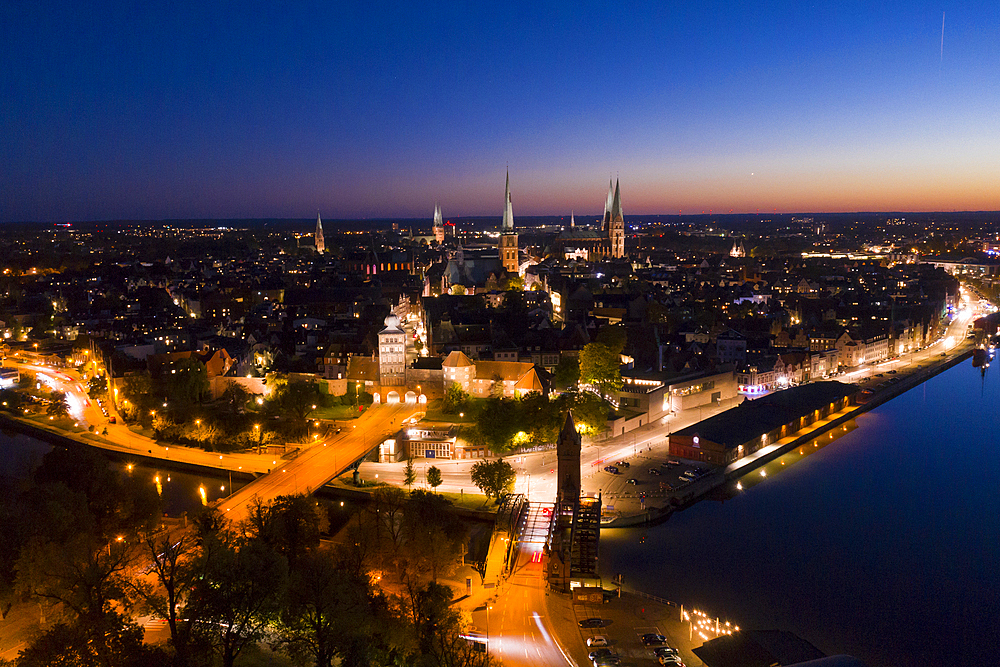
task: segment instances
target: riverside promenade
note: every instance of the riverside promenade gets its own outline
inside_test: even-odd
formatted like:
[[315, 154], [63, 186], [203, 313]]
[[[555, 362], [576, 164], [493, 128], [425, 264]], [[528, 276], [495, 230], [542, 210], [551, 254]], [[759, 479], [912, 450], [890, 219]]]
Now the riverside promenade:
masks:
[[[864, 402], [853, 404], [729, 465], [713, 469], [698, 479], [668, 491], [659, 491], [661, 476], [649, 474], [648, 470], [674, 458], [670, 456], [668, 438], [652, 443], [628, 459], [633, 466], [626, 473], [637, 480], [631, 491], [604, 493], [605, 503], [613, 508], [615, 514], [602, 522], [603, 529], [641, 525], [665, 520], [675, 510], [684, 508], [713, 493], [728, 483], [735, 483], [738, 479], [810, 440], [835, 429], [970, 358], [975, 346], [964, 338], [946, 352], [927, 352], [915, 359], [890, 361], [880, 365], [892, 373], [890, 379], [871, 370], [869, 376], [857, 379], [859, 395], [865, 391]], [[682, 462], [686, 467], [709, 466], [695, 462]], [[861, 371], [846, 374], [847, 380]]]

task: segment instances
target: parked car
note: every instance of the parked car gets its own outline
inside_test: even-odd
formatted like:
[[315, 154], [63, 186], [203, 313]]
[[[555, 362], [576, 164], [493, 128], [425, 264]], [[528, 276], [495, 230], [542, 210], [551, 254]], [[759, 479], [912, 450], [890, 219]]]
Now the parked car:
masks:
[[666, 644], [666, 637], [662, 635], [653, 633], [648, 633], [641, 636], [642, 643], [646, 646], [661, 646]]
[[659, 658], [667, 656], [675, 656], [679, 655], [677, 650], [669, 646], [662, 646], [662, 647], [655, 648], [653, 652], [656, 657]]
[[584, 628], [589, 628], [604, 627], [604, 620], [600, 618], [593, 618], [589, 618], [583, 619], [578, 622], [579, 627]]
[[639, 481], [635, 478], [629, 478], [626, 483], [632, 485], [637, 485]]
[[605, 466], [604, 470], [612, 474], [620, 474], [618, 468], [614, 466]]
[[674, 467], [679, 466], [680, 462], [676, 460], [671, 459], [666, 462], [668, 466]]
[[616, 667], [621, 664], [620, 656], [614, 655], [612, 656], [607, 656], [598, 658], [593, 661], [593, 667]]
[[661, 665], [666, 665], [672, 667], [686, 667], [685, 663], [682, 662], [681, 658], [677, 655], [669, 655], [667, 656], [663, 656], [658, 658]]
[[659, 469], [655, 468], [650, 468], [648, 471], [650, 475], [659, 475], [661, 474]]
[[587, 639], [587, 647], [605, 647], [609, 645], [608, 638], [603, 635], [596, 635]]
[[590, 660], [595, 661], [601, 658], [612, 657], [617, 657], [617, 654], [611, 649], [606, 647], [602, 647], [597, 649], [590, 652], [589, 655]]
[[622, 460], [617, 462], [616, 461], [615, 465], [623, 468], [628, 468], [630, 467], [630, 463], [628, 461]]

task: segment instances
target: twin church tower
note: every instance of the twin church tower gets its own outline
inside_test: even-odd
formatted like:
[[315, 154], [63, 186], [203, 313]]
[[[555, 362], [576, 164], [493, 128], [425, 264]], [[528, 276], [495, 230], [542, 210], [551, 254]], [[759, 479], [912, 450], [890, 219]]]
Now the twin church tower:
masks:
[[[594, 234], [593, 260], [603, 257], [622, 258], [625, 254], [625, 231], [619, 182], [609, 182], [609, 185], [600, 232]], [[506, 178], [501, 234], [498, 247], [500, 261], [507, 273], [517, 273], [519, 266], [519, 248], [518, 235], [514, 226], [509, 171]], [[444, 239], [443, 217], [439, 206], [435, 205], [433, 229], [436, 241], [441, 244]]]

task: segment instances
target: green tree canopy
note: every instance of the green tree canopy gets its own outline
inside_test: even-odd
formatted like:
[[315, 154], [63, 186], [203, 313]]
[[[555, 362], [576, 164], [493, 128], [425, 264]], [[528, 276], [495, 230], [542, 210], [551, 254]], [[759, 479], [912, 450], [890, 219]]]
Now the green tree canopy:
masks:
[[416, 472], [412, 456], [407, 458], [404, 474], [404, 484], [409, 488], [416, 482]]
[[580, 367], [579, 360], [570, 356], [563, 356], [556, 367], [553, 376], [554, 385], [558, 388], [565, 389], [575, 386], [580, 378]]
[[442, 484], [442, 478], [441, 471], [437, 466], [432, 466], [427, 469], [426, 475], [427, 483], [434, 489], [435, 489]]
[[499, 398], [491, 397], [486, 400], [476, 418], [474, 439], [478, 437], [483, 442], [494, 452], [500, 454], [509, 451], [513, 444], [513, 438], [520, 430], [518, 400], [510, 398]]
[[442, 402], [442, 411], [448, 414], [454, 414], [464, 410], [468, 401], [469, 397], [468, 393], [463, 390], [459, 384], [455, 383], [451, 383], [446, 390]]
[[473, 466], [471, 472], [471, 480], [488, 498], [499, 499], [500, 496], [513, 490], [516, 474], [512, 466], [501, 458], [493, 461], [477, 461]]
[[169, 400], [175, 400], [187, 403], [194, 403], [202, 401], [207, 395], [209, 391], [209, 384], [206, 365], [197, 359], [192, 357], [179, 359], [163, 369], [162, 381], [164, 390]]
[[623, 384], [620, 369], [621, 363], [620, 352], [601, 342], [588, 343], [580, 352], [580, 380], [584, 383], [592, 385], [598, 388], [602, 398], [620, 390]]

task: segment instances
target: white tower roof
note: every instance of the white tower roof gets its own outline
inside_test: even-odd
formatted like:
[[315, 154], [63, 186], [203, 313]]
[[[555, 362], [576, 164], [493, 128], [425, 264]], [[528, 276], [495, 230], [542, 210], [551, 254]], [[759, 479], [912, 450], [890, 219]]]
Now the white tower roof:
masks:
[[509, 170], [507, 173], [505, 193], [505, 207], [503, 215], [502, 227], [502, 231], [507, 232], [514, 232], [514, 223], [510, 190], [509, 183]]

